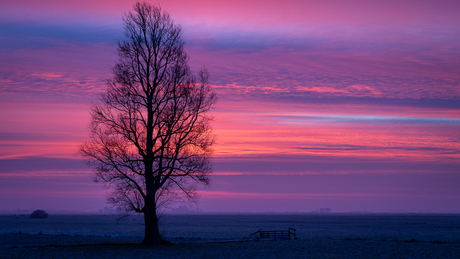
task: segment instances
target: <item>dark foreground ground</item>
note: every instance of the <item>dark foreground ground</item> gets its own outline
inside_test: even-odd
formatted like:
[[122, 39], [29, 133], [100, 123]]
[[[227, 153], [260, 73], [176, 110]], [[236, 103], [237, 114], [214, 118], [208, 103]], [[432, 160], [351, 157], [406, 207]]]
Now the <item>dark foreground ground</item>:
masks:
[[[118, 216], [100, 215], [50, 215], [46, 220], [31, 219], [25, 215], [0, 216], [0, 258], [456, 258], [460, 258], [460, 214], [380, 214], [364, 215], [342, 214], [320, 215], [311, 214], [279, 215], [251, 215], [170, 215], [165, 218], [161, 226], [163, 237], [175, 245], [160, 247], [146, 247], [138, 244], [142, 241], [143, 227], [142, 217], [134, 217], [120, 220]], [[286, 230], [290, 227], [297, 230], [298, 240], [274, 241], [258, 241], [247, 237], [258, 230]]]
[[159, 247], [150, 247], [139, 245], [140, 240], [134, 240], [122, 237], [64, 236], [31, 234], [0, 234], [0, 258], [460, 258], [460, 243], [435, 241], [427, 242], [416, 240], [374, 240], [345, 238], [341, 239], [324, 237], [324, 238], [290, 240], [278, 241], [258, 241], [254, 240], [223, 242], [197, 243], [188, 243]]

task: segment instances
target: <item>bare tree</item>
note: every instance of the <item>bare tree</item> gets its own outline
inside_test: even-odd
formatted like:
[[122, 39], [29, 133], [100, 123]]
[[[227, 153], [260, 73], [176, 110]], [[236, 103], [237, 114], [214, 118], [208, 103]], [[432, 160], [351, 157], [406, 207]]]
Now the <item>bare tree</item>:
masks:
[[211, 171], [210, 157], [214, 140], [210, 126], [211, 117], [207, 113], [217, 98], [208, 82], [208, 72], [203, 68], [196, 76], [190, 71], [187, 55], [184, 50], [184, 42], [181, 38], [181, 27], [174, 24], [168, 13], [162, 11], [159, 6], [139, 2], [134, 5], [134, 12], [128, 12], [124, 17], [125, 40], [119, 42], [117, 48], [119, 59], [113, 70], [113, 78], [107, 81], [107, 92], [102, 95], [99, 103], [91, 107], [91, 139], [80, 146], [80, 152], [95, 169], [95, 182], [105, 182], [112, 189], [107, 200], [125, 212], [144, 213], [145, 231], [144, 244], [160, 244], [164, 242], [160, 235], [158, 224], [158, 209], [170, 198], [182, 194], [191, 199], [196, 197], [196, 187], [198, 183], [208, 185]]

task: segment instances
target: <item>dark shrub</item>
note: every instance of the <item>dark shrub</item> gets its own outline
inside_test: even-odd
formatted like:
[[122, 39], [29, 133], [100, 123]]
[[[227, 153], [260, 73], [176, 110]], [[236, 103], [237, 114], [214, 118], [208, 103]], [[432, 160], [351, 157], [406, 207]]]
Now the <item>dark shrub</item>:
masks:
[[43, 219], [48, 217], [48, 213], [46, 211], [42, 210], [36, 210], [32, 212], [29, 216], [30, 218]]

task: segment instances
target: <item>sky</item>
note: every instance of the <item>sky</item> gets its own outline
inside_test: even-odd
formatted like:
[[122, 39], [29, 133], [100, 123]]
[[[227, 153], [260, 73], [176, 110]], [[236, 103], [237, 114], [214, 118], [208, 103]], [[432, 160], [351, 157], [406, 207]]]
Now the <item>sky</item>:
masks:
[[[147, 2], [161, 5], [182, 28], [191, 69], [197, 71], [204, 66], [210, 71], [210, 81], [218, 96], [213, 115], [213, 131], [217, 138], [213, 159], [214, 170], [211, 186], [199, 189], [200, 201], [190, 207], [208, 212], [309, 212], [329, 207], [333, 212], [393, 212], [460, 213], [460, 59], [460, 1], [337, 0], [197, 1], [169, 0]], [[122, 15], [132, 9], [133, 1], [105, 0], [60, 1], [56, 0], [0, 0], [0, 210], [31, 209], [82, 211], [97, 211], [104, 208], [107, 189], [92, 181], [92, 172], [77, 153], [78, 145], [89, 138], [89, 108], [106, 89], [105, 81], [111, 77], [111, 70], [117, 59], [116, 44], [123, 36]]]

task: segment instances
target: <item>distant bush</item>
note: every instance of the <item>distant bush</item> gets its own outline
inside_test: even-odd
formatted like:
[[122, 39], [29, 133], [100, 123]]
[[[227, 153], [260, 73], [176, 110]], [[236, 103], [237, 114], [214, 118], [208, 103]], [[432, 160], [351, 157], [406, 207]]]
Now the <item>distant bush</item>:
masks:
[[48, 217], [48, 213], [46, 211], [42, 210], [36, 210], [32, 212], [29, 216], [30, 218], [43, 219]]

